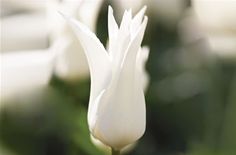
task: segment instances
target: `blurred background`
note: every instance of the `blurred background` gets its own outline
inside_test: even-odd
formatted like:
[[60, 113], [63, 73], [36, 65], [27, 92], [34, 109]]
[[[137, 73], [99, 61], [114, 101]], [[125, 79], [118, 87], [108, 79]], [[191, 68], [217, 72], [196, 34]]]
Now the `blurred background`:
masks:
[[87, 111], [90, 85], [89, 72], [86, 59], [80, 44], [69, 27], [58, 13], [59, 10], [83, 22], [98, 35], [102, 43], [106, 46], [108, 33], [107, 28], [107, 20], [108, 4], [113, 7], [116, 19], [120, 23], [124, 9], [132, 8], [134, 15], [142, 6], [147, 5], [147, 15], [149, 19], [143, 43], [151, 48], [146, 67], [149, 77], [146, 93], [147, 121], [146, 132], [134, 148], [127, 151], [126, 155], [236, 155], [236, 0], [1, 0], [1, 77], [0, 128], [0, 155], [102, 155], [109, 154], [108, 151], [96, 146], [91, 142], [87, 122]]

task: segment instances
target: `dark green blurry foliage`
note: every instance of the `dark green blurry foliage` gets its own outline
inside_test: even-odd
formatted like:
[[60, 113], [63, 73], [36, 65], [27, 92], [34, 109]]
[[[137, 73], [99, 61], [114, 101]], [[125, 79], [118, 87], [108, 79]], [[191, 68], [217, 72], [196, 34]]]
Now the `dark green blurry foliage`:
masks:
[[[0, 135], [2, 147], [12, 151], [20, 155], [79, 155], [77, 154], [88, 155], [101, 154], [90, 141], [89, 132], [87, 125], [87, 108], [86, 110], [87, 105], [83, 105], [83, 102], [87, 104], [89, 89], [84, 89], [83, 85], [89, 86], [88, 81], [80, 82], [75, 88], [70, 84], [66, 84], [54, 77], [50, 88], [42, 90], [35, 95], [29, 94], [5, 104], [6, 105], [0, 114]], [[78, 87], [83, 89], [75, 89]]]

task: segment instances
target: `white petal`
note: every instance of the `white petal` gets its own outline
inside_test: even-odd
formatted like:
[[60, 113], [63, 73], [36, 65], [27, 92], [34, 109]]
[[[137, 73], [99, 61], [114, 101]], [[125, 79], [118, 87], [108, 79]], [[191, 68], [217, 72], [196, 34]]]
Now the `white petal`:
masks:
[[133, 19], [131, 23], [131, 32], [132, 36], [136, 33], [141, 23], [145, 12], [147, 7], [145, 5], [136, 15]]
[[82, 47], [75, 36], [73, 41], [72, 39], [72, 35], [71, 38], [65, 37], [63, 37], [62, 41], [64, 41], [60, 44], [65, 44], [59, 49], [60, 51], [56, 60], [55, 68], [55, 74], [62, 79], [66, 81], [71, 82], [79, 80], [84, 78], [88, 78], [89, 76], [89, 72], [88, 63], [84, 52]]
[[140, 27], [134, 38], [131, 42], [128, 49], [122, 65], [124, 66], [122, 67], [131, 71], [129, 72], [135, 71], [134, 67], [135, 65], [136, 57], [142, 41], [144, 34], [147, 23], [147, 19], [148, 20], [146, 16], [145, 16], [141, 26]]
[[[131, 82], [134, 78], [135, 73], [136, 69], [136, 61], [138, 50], [139, 52], [140, 45], [142, 41], [144, 34], [145, 29], [147, 24], [147, 18], [146, 15], [142, 24], [139, 28], [139, 30], [134, 38], [130, 43], [128, 48], [125, 53], [126, 54], [122, 60], [124, 61], [122, 63], [121, 61], [119, 68], [113, 72], [113, 78], [110, 85], [116, 85], [113, 83], [117, 82], [117, 81], [121, 75], [119, 74], [127, 74], [127, 80], [126, 80], [128, 83]], [[129, 82], [128, 80], [129, 78], [130, 80]]]
[[130, 40], [130, 33], [129, 33], [131, 18], [132, 20], [131, 10], [127, 11], [125, 11], [121, 22], [120, 28], [116, 37], [115, 42], [113, 45], [112, 49], [111, 49], [110, 53], [113, 63], [114, 66], [113, 67], [114, 70], [118, 70], [116, 69], [119, 68], [125, 54], [126, 50], [128, 47]]
[[110, 49], [112, 50], [112, 46], [113, 48], [115, 43], [116, 44], [115, 40], [114, 40], [118, 32], [118, 26], [115, 20], [113, 13], [113, 9], [109, 6], [108, 11], [108, 25], [109, 41], [109, 45], [110, 43], [109, 48]]
[[[109, 154], [111, 149], [110, 147], [104, 144], [99, 140], [94, 137], [95, 136], [90, 135], [90, 138], [92, 142], [97, 148], [106, 153]], [[124, 147], [121, 151], [122, 155], [123, 154], [130, 152], [137, 144], [137, 142], [130, 144]]]
[[92, 1], [72, 0], [63, 0], [63, 3], [56, 1], [49, 2], [48, 9], [49, 20], [51, 32], [50, 38], [54, 40], [60, 38], [66, 38], [68, 43], [67, 47], [65, 48], [63, 53], [58, 57], [56, 67], [56, 72], [57, 76], [64, 80], [68, 82], [74, 82], [89, 77], [89, 68], [87, 59], [84, 51], [75, 34], [71, 31], [71, 27], [67, 23], [58, 13], [57, 10], [61, 10], [62, 12], [66, 12], [69, 16], [79, 20], [93, 31], [95, 30], [96, 25], [96, 21], [98, 14], [99, 9], [103, 0], [98, 0], [91, 2]]
[[126, 74], [122, 74], [116, 84], [112, 88], [107, 90], [102, 99], [100, 99], [100, 103], [96, 114], [97, 118], [95, 126], [93, 133], [96, 137], [106, 144], [112, 147], [117, 149], [121, 149], [125, 146], [132, 143], [140, 138], [143, 134], [145, 130], [146, 117], [145, 102], [144, 95], [141, 84], [138, 78], [134, 79], [129, 78]]
[[103, 0], [92, 0], [94, 1], [86, 0], [76, 0], [80, 2], [74, 2], [74, 0], [71, 1], [80, 5], [75, 9], [77, 14], [75, 15], [78, 15], [81, 22], [88, 26], [92, 31], [95, 31], [97, 19], [99, 14], [99, 9], [100, 9], [103, 2]]
[[75, 20], [71, 18], [63, 16], [68, 20], [68, 21], [76, 33], [78, 38], [79, 38], [80, 42], [83, 47], [88, 60], [90, 70], [91, 78], [91, 90], [89, 107], [88, 116], [89, 124], [91, 120], [92, 121], [90, 118], [91, 113], [95, 99], [100, 93], [106, 87], [110, 81], [111, 75], [110, 66], [110, 62], [108, 54], [102, 44], [93, 32], [92, 32], [84, 25], [78, 21]]
[[126, 54], [127, 50], [128, 47], [132, 38], [136, 35], [138, 28], [139, 28], [143, 18], [144, 12], [145, 14], [146, 7], [144, 7], [134, 18], [132, 21], [132, 10], [125, 11], [122, 19], [120, 28], [117, 37], [117, 41], [116, 39], [115, 44], [113, 50], [111, 51], [111, 55], [113, 59], [113, 63], [116, 67], [114, 68], [120, 67], [119, 64], [121, 64], [122, 61]]
[[110, 147], [104, 144], [99, 140], [97, 139], [92, 135], [90, 135], [90, 138], [92, 142], [97, 148], [106, 153], [109, 154], [111, 149]]
[[114, 75], [110, 87], [106, 89], [105, 93], [100, 96], [101, 98], [98, 99], [100, 103], [96, 113], [97, 118], [95, 126], [93, 135], [98, 139], [99, 139], [106, 144], [117, 149], [120, 149], [129, 144], [132, 143], [138, 139], [143, 135], [145, 128], [146, 117], [144, 93], [140, 82], [137, 76], [135, 71], [136, 63], [136, 55], [140, 46], [143, 36], [144, 32], [147, 22], [147, 18], [145, 18], [136, 36], [130, 45], [128, 51], [127, 55], [121, 70], [120, 69], [120, 74]]
[[112, 88], [108, 89], [99, 101], [99, 105], [98, 109], [96, 113], [96, 118], [97, 116], [95, 127], [93, 131], [93, 135], [98, 139], [99, 139], [104, 143], [112, 147], [117, 149], [121, 149], [125, 146], [132, 143], [140, 138], [143, 134], [145, 130], [146, 119], [145, 115], [146, 115], [144, 94], [142, 88], [141, 84], [138, 78], [130, 79], [126, 74], [122, 74], [116, 84]]
[[[113, 9], [109, 6], [108, 11], [108, 25], [109, 41], [109, 48], [108, 48], [110, 56], [114, 59], [116, 57], [117, 57], [118, 50], [119, 44], [117, 44], [118, 39], [117, 34], [118, 36], [118, 26], [115, 20], [113, 13]], [[119, 41], [121, 41], [120, 39]]]
[[141, 48], [140, 49], [137, 56], [136, 65], [136, 71], [138, 72], [137, 74], [139, 75], [137, 75], [140, 79], [140, 81], [142, 84], [144, 92], [147, 88], [149, 81], [149, 77], [148, 73], [147, 73], [145, 68], [146, 62], [148, 58], [149, 54], [149, 47], [145, 46]]
[[125, 11], [120, 25], [120, 30], [124, 31], [127, 30], [128, 30], [130, 22], [131, 22], [132, 17], [131, 10], [127, 11], [126, 9]]

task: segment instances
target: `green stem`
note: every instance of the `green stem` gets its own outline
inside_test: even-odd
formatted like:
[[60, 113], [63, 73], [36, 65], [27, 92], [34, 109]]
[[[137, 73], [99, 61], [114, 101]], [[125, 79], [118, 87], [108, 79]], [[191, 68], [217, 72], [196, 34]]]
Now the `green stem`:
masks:
[[118, 150], [116, 150], [112, 148], [112, 155], [120, 155], [120, 151]]

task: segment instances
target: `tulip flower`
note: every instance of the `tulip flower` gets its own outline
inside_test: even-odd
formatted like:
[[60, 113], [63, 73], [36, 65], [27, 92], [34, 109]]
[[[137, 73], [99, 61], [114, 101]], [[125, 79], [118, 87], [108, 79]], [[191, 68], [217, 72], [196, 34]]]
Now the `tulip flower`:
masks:
[[53, 69], [55, 61], [55, 59], [59, 53], [63, 51], [66, 45], [64, 39], [55, 42], [50, 48], [46, 49], [41, 49], [29, 51], [24, 51], [6, 52], [0, 53], [1, 63], [0, 62], [1, 80], [1, 84], [0, 86], [1, 90], [1, 94], [0, 109], [3, 104], [8, 100], [16, 96], [24, 94], [23, 93], [32, 91], [43, 88], [47, 86], [50, 80], [53, 73]]
[[[139, 55], [138, 56], [140, 61], [138, 62], [140, 63], [139, 66], [140, 71], [142, 72], [141, 75], [142, 78], [140, 82], [142, 83], [142, 85], [144, 92], [146, 91], [149, 83], [149, 76], [145, 69], [145, 65], [149, 55], [149, 47], [145, 46], [140, 49], [143, 51], [139, 51]], [[110, 148], [106, 145], [102, 143], [102, 142], [95, 138], [91, 135], [91, 140], [94, 145], [99, 149], [105, 152], [109, 152], [110, 150]], [[136, 142], [131, 144], [130, 144], [126, 146], [120, 150], [121, 153], [125, 153], [129, 152], [135, 147], [137, 143]]]
[[1, 57], [1, 71], [2, 75], [1, 79], [2, 83], [1, 88], [1, 98], [5, 100], [5, 99], [13, 96], [23, 91], [21, 90], [27, 91], [35, 88], [47, 85], [51, 76], [52, 70], [53, 55], [49, 52], [45, 50], [46, 51], [42, 51], [38, 50], [39, 51], [23, 51], [19, 51], [11, 53], [4, 53], [0, 55]]
[[232, 59], [231, 58], [235, 59], [236, 57], [236, 20], [235, 21], [236, 13], [236, 1], [228, 0], [221, 1], [207, 0], [193, 0], [193, 8], [195, 12], [203, 30], [206, 36], [206, 38], [213, 52], [214, 52], [219, 56]]
[[113, 16], [113, 10], [109, 6], [108, 17], [109, 46], [107, 51], [97, 37], [86, 26], [74, 19], [65, 16], [65, 17], [73, 28], [83, 47], [88, 60], [91, 77], [91, 89], [88, 113], [88, 123], [90, 131], [93, 137], [99, 140], [106, 145], [110, 146], [114, 150], [120, 150], [124, 147], [136, 141], [144, 134], [146, 121], [145, 101], [142, 81], [143, 79], [142, 65], [143, 58], [140, 53], [147, 50], [140, 50], [143, 37], [147, 22], [147, 16], [143, 18], [146, 8], [141, 9], [136, 16], [132, 19], [131, 10], [125, 12], [119, 28]]

